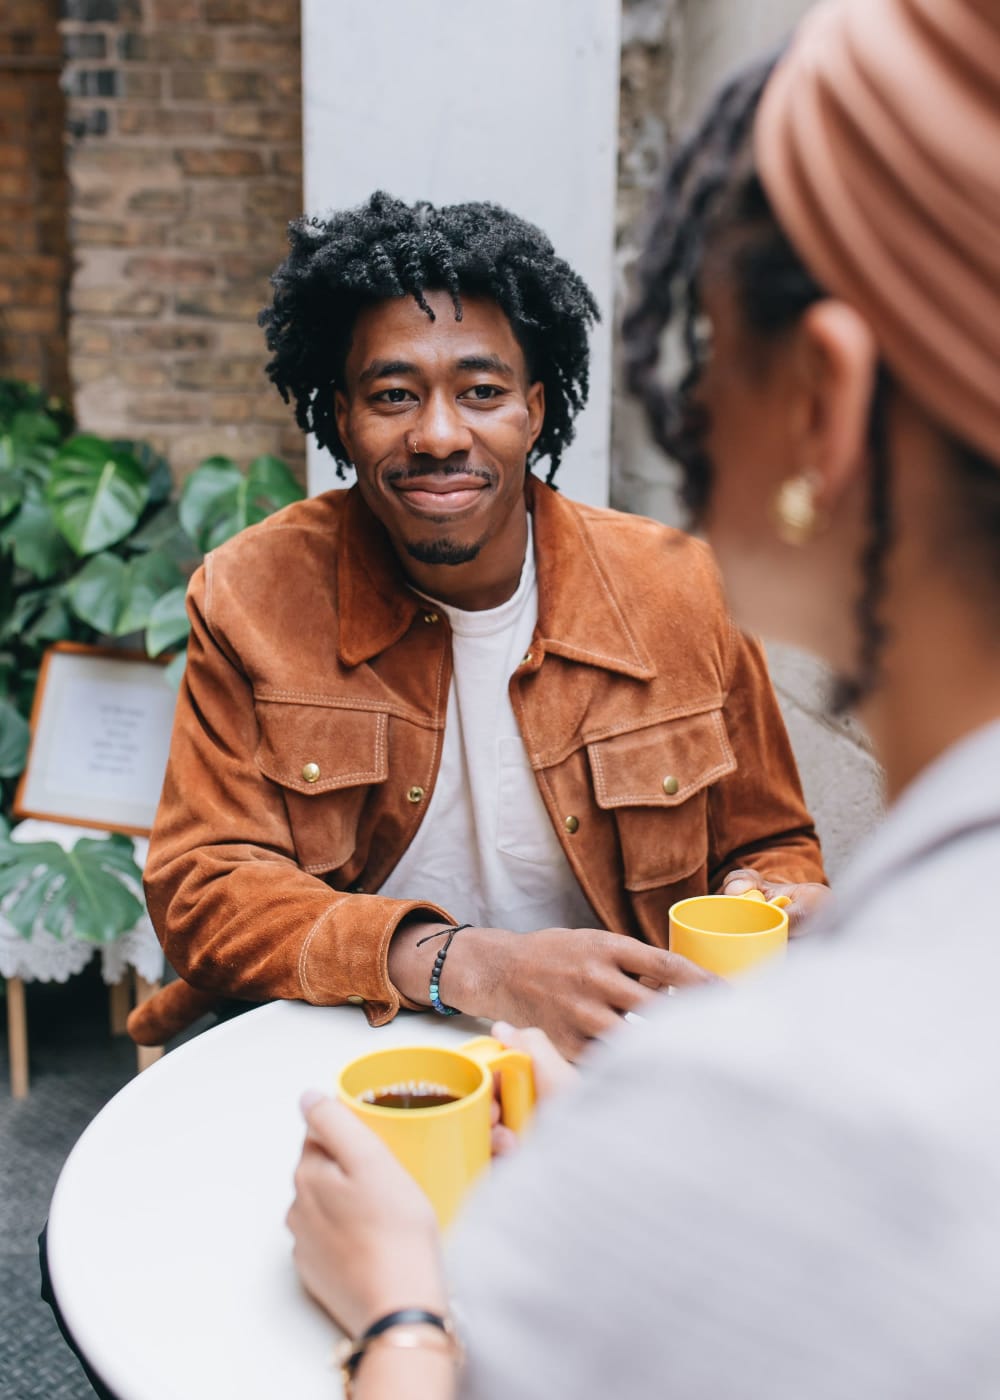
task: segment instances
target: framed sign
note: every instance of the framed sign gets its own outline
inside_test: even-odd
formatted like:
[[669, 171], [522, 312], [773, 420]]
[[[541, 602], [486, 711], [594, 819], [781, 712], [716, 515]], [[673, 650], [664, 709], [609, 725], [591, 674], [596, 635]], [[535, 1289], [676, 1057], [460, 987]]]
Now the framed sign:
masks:
[[155, 815], [167, 761], [176, 695], [164, 672], [168, 658], [152, 660], [141, 654], [69, 643], [56, 643], [44, 654], [30, 719], [32, 733], [27, 765], [15, 796], [14, 813], [19, 817], [34, 817], [138, 835], [149, 835]]

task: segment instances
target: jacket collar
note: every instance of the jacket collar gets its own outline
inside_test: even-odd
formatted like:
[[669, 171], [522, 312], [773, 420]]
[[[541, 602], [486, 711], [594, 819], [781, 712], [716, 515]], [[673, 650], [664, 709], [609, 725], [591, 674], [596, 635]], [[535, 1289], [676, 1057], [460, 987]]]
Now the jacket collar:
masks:
[[[529, 475], [526, 488], [528, 506], [532, 513], [539, 604], [538, 631], [545, 650], [579, 662], [648, 681], [656, 674], [652, 661], [630, 630], [619, 594], [604, 569], [583, 509]], [[385, 531], [354, 488], [347, 492], [337, 566], [340, 626], [339, 649], [340, 659], [350, 667], [364, 662], [396, 643], [406, 632], [422, 602], [410, 588]]]
[[586, 510], [530, 476], [527, 494], [533, 522], [539, 601], [538, 630], [546, 651], [580, 662], [648, 681], [656, 675], [655, 666], [630, 629], [620, 595], [601, 562], [599, 550], [587, 521]]

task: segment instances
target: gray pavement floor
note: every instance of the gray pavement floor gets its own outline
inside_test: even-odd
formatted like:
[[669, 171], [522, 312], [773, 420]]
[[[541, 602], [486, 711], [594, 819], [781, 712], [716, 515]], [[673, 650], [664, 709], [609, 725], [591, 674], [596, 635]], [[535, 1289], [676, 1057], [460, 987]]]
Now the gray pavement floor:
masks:
[[136, 1071], [135, 1047], [125, 1038], [110, 1035], [107, 989], [100, 980], [96, 964], [66, 984], [29, 984], [26, 989], [32, 1081], [27, 1099], [13, 1101], [10, 1092], [5, 1000], [0, 1000], [0, 1264], [0, 1400], [92, 1400], [93, 1392], [78, 1362], [64, 1342], [46, 1304], [40, 1300], [37, 1241], [60, 1170], [72, 1146], [96, 1113]]

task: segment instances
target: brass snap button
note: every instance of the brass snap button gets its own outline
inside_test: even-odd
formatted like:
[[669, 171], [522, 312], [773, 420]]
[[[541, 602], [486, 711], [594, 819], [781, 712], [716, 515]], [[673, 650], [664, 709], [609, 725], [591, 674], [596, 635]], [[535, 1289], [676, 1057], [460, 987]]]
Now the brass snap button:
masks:
[[407, 800], [414, 804], [419, 803], [423, 798], [425, 794], [424, 788], [418, 785], [414, 785], [409, 788], [407, 792]]
[[670, 796], [675, 795], [679, 789], [679, 782], [675, 776], [669, 775], [663, 778], [662, 785], [664, 793]]
[[351, 994], [346, 997], [347, 1003], [354, 1005], [363, 1005], [366, 999], [362, 996], [357, 994]]
[[564, 821], [564, 828], [571, 835], [576, 833], [579, 827], [579, 819], [574, 815], [568, 815]]
[[428, 624], [433, 624], [438, 622], [440, 616], [434, 611], [423, 614], [423, 621]]
[[313, 783], [317, 781], [320, 776], [320, 766], [314, 762], [309, 762], [304, 765], [301, 771], [301, 776], [304, 781], [308, 783]]

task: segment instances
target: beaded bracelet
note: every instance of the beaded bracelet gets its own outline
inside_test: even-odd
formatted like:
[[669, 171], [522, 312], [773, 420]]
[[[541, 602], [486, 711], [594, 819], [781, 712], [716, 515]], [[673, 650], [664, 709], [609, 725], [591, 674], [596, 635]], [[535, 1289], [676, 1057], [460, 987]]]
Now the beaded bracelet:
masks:
[[435, 958], [431, 973], [429, 987], [429, 998], [432, 1009], [440, 1015], [449, 1016], [460, 1014], [459, 1009], [445, 1005], [440, 999], [440, 980], [447, 952], [456, 933], [472, 926], [468, 923], [445, 929], [440, 930], [417, 941], [417, 947], [433, 938], [438, 937], [447, 932], [447, 938]]

